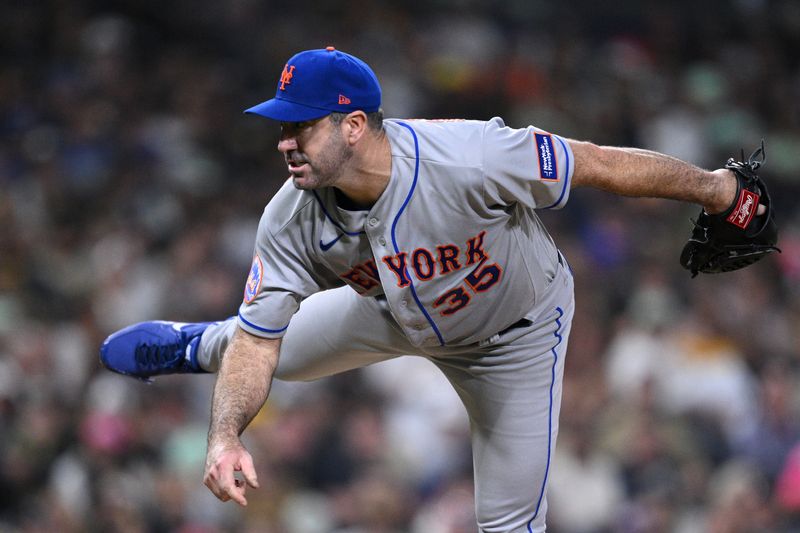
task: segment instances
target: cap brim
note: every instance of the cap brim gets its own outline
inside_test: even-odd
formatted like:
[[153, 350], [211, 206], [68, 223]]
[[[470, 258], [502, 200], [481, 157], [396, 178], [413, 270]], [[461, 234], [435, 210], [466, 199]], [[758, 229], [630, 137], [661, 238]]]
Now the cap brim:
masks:
[[320, 118], [330, 114], [331, 111], [307, 106], [291, 102], [287, 100], [273, 98], [250, 108], [245, 110], [244, 113], [256, 114], [272, 120], [283, 122], [301, 122]]

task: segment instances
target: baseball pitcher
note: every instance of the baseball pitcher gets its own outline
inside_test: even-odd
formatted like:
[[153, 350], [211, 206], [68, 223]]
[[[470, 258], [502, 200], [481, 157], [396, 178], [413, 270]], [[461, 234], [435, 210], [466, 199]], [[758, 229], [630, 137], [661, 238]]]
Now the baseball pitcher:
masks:
[[570, 267], [537, 215], [537, 210], [564, 208], [574, 187], [588, 186], [623, 195], [670, 198], [700, 204], [704, 209], [680, 261], [693, 273], [738, 269], [775, 250], [777, 236], [768, 194], [756, 173], [759, 155], [712, 172], [664, 155], [639, 149], [603, 147], [568, 139], [532, 126], [521, 129], [508, 128], [500, 118], [483, 121], [383, 120], [379, 82], [369, 65], [332, 47], [295, 54], [282, 68], [274, 97], [246, 111], [281, 124], [279, 150], [285, 157], [289, 178], [263, 211], [239, 315], [222, 322], [195, 324], [145, 321], [110, 335], [101, 348], [101, 362], [113, 371], [145, 379], [166, 373], [216, 372], [204, 484], [220, 499], [246, 505], [246, 486], [259, 487], [252, 459], [239, 437], [267, 399], [272, 379], [312, 380], [408, 354], [426, 357], [442, 371], [462, 400], [470, 418], [478, 527], [481, 532], [544, 532], [547, 503], [545, 494], [557, 434], [564, 365], [574, 308], [573, 283]]

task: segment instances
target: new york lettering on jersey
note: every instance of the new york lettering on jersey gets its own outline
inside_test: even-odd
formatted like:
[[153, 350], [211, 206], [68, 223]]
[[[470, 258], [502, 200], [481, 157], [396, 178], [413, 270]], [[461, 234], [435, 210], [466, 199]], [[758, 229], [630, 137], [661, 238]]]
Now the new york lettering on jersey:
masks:
[[464, 283], [448, 289], [433, 299], [431, 306], [444, 316], [451, 315], [465, 307], [472, 299], [467, 289], [471, 288], [475, 293], [486, 291], [501, 280], [502, 269], [497, 263], [488, 263], [489, 257], [483, 247], [486, 230], [467, 240], [462, 247], [454, 243], [436, 246], [435, 252], [421, 247], [410, 253], [403, 251], [396, 254], [384, 256], [382, 260], [396, 278], [396, 285], [400, 288], [408, 287], [412, 282], [412, 275], [419, 282], [426, 282], [436, 277], [450, 274], [457, 275], [465, 266], [471, 269], [466, 275], [462, 275]]

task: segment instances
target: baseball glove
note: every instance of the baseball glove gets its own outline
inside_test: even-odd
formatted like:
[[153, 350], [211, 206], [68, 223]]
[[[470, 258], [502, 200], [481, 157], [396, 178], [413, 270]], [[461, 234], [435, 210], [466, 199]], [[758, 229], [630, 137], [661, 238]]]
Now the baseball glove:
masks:
[[[742, 161], [728, 160], [724, 168], [732, 170], [737, 179], [737, 195], [729, 208], [722, 213], [711, 215], [701, 209], [693, 231], [680, 256], [680, 264], [695, 276], [700, 272], [715, 273], [732, 271], [751, 265], [773, 251], [781, 252], [776, 246], [778, 233], [770, 197], [765, 184], [756, 172], [766, 159], [763, 139], [760, 147], [745, 161], [742, 152]], [[761, 214], [757, 214], [760, 203], [766, 210]]]

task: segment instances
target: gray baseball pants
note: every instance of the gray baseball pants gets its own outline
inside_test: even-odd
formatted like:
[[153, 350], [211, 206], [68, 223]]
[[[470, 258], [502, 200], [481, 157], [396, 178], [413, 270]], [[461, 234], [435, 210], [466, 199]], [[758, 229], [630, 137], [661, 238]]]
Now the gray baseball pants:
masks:
[[[469, 417], [472, 443], [477, 521], [481, 533], [540, 533], [545, 531], [546, 498], [545, 490], [557, 435], [565, 355], [574, 309], [573, 281], [568, 267], [559, 265], [556, 276], [523, 320], [484, 341], [470, 345], [421, 348], [412, 346], [394, 321], [385, 300], [360, 296], [348, 287], [319, 292], [304, 301], [290, 323], [283, 340], [276, 378], [289, 381], [309, 381], [404, 355], [416, 355], [428, 358], [443, 372], [463, 402]], [[199, 359], [204, 368], [217, 368], [219, 359], [237, 327], [233, 318], [208, 328], [201, 339]]]

